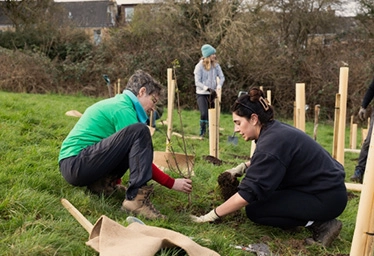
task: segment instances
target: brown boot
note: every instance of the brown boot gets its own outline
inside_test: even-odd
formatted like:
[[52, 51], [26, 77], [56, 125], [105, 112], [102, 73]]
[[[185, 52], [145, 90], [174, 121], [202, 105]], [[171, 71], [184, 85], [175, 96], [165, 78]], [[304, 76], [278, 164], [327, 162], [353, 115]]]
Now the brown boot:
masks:
[[88, 190], [95, 194], [108, 196], [112, 195], [115, 191], [121, 191], [125, 192], [126, 191], [126, 187], [122, 185], [117, 183], [118, 179], [117, 177], [109, 176], [107, 176], [87, 186]]
[[324, 246], [326, 247], [330, 246], [333, 241], [337, 238], [342, 228], [342, 222], [336, 219], [334, 219], [324, 222], [315, 222], [309, 227], [308, 228], [312, 231], [313, 235], [313, 239], [308, 239], [305, 241], [309, 244], [316, 243], [320, 243]]
[[146, 218], [151, 220], [158, 219], [166, 219], [166, 216], [162, 215], [158, 210], [156, 210], [150, 201], [150, 197], [153, 191], [153, 187], [151, 186], [143, 186], [138, 190], [138, 194], [136, 196], [133, 200], [128, 200], [126, 199], [123, 201], [121, 209], [127, 212], [135, 214], [144, 216]]

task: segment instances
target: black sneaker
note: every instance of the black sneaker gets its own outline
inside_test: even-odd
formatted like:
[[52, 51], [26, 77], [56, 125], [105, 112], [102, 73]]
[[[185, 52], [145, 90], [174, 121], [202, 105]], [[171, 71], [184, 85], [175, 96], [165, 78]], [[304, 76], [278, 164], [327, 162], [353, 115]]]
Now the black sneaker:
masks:
[[350, 177], [350, 180], [357, 183], [361, 183], [362, 185], [363, 181], [363, 172], [361, 170], [357, 169], [353, 172], [355, 173]]
[[315, 222], [308, 228], [312, 231], [313, 235], [313, 240], [309, 239], [308, 238], [307, 241], [310, 245], [310, 241], [316, 242], [321, 244], [326, 247], [330, 246], [332, 242], [336, 239], [340, 232], [342, 228], [342, 222], [336, 219], [334, 219], [324, 222]]

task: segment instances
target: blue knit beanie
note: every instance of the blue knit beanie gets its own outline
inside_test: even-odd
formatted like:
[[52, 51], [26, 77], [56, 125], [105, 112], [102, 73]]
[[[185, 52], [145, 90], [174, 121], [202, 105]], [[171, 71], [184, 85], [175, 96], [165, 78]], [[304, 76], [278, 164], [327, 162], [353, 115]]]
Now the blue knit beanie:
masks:
[[216, 53], [216, 49], [211, 46], [212, 45], [206, 44], [202, 46], [201, 49], [203, 57], [206, 58]]

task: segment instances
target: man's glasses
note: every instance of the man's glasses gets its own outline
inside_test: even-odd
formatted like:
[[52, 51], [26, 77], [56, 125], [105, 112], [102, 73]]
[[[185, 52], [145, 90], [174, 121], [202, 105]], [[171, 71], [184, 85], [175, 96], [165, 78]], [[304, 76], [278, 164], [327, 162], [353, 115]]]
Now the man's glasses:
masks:
[[154, 104], [157, 104], [158, 100], [159, 99], [155, 99], [157, 98], [153, 95], [151, 95], [151, 99]]

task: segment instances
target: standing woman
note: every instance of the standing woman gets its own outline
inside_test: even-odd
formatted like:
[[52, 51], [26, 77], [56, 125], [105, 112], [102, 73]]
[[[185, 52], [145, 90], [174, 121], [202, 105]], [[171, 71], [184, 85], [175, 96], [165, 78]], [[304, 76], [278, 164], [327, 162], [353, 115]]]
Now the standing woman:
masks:
[[238, 187], [238, 191], [225, 202], [204, 216], [193, 217], [194, 222], [209, 222], [245, 207], [246, 216], [252, 221], [259, 224], [283, 228], [291, 228], [301, 226], [306, 227], [312, 232], [313, 238], [306, 240], [310, 243], [319, 243], [324, 246], [329, 246], [339, 234], [342, 227], [342, 222], [336, 219], [345, 209], [347, 202], [347, 193], [344, 181], [345, 175], [343, 166], [338, 162], [320, 145], [304, 132], [294, 127], [273, 119], [273, 110], [266, 100], [262, 91], [254, 87], [249, 93], [238, 98], [231, 108], [235, 130], [242, 136], [245, 141], [255, 140], [256, 148], [249, 164], [241, 164], [245, 168], [237, 168], [236, 172], [228, 171], [231, 175], [240, 176], [245, 175]]
[[[200, 132], [199, 136], [203, 138], [206, 133], [206, 128], [208, 125], [208, 108], [214, 108], [214, 100], [216, 97], [216, 90], [221, 88], [225, 80], [225, 78], [221, 68], [217, 61], [216, 56], [216, 49], [208, 44], [204, 44], [201, 49], [203, 56], [195, 67], [194, 72], [194, 77], [196, 89], [197, 101], [200, 113]], [[219, 84], [217, 84], [217, 76], [219, 79]]]

